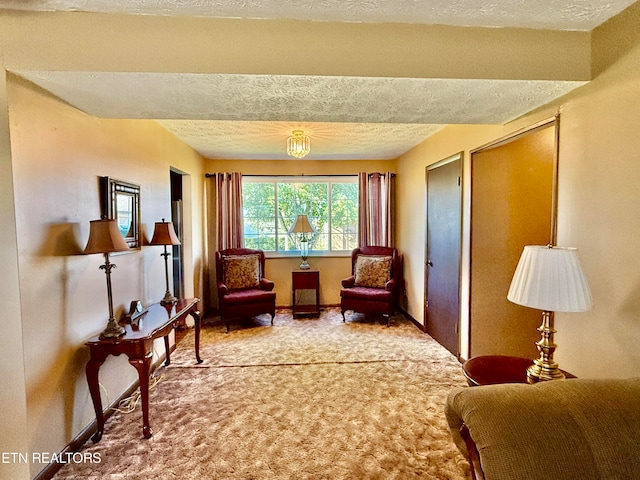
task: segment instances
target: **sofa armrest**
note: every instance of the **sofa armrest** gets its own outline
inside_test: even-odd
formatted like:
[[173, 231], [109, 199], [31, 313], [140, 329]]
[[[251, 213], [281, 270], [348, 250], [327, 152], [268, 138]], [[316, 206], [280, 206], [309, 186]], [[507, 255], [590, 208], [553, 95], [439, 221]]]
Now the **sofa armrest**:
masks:
[[274, 289], [275, 283], [272, 281], [265, 278], [261, 278], [260, 281], [260, 288], [263, 290], [267, 291], [271, 291]]
[[229, 292], [229, 290], [227, 286], [222, 282], [218, 282], [217, 284], [217, 288], [219, 296], [227, 295]]
[[351, 288], [354, 286], [355, 282], [355, 276], [352, 275], [342, 280], [341, 285], [342, 283], [342, 287], [347, 288]]
[[462, 435], [462, 429], [465, 428], [468, 435], [468, 430], [465, 425], [460, 413], [454, 402], [458, 392], [462, 391], [468, 387], [454, 389], [449, 393], [445, 407], [445, 415], [454, 443], [458, 449], [464, 456], [468, 458], [468, 454], [466, 442]]
[[394, 279], [390, 279], [385, 285], [385, 290], [393, 292], [395, 290], [396, 284], [396, 280]]
[[640, 409], [640, 378], [619, 380], [607, 379], [572, 379], [541, 382], [533, 385], [521, 384], [501, 384], [456, 389], [449, 394], [445, 411], [456, 445], [469, 459], [472, 455], [460, 429], [463, 423], [477, 449], [484, 476], [489, 479], [500, 478], [518, 479], [541, 478], [541, 472], [556, 480], [595, 480], [603, 478], [635, 478], [640, 458], [637, 447], [640, 442], [640, 420], [637, 414]]

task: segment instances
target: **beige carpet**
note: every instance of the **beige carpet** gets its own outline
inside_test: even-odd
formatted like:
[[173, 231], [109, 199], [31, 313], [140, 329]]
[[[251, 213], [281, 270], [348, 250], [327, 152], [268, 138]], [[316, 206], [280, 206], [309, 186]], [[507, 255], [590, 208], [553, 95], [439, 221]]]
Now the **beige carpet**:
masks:
[[140, 478], [177, 479], [439, 479], [460, 480], [469, 478], [469, 467], [452, 442], [443, 413], [446, 395], [452, 388], [466, 385], [459, 363], [452, 355], [400, 315], [392, 318], [388, 329], [382, 321], [348, 314], [348, 323], [343, 323], [338, 309], [325, 309], [319, 319], [293, 319], [289, 311], [279, 312], [272, 327], [267, 316], [231, 325], [232, 331], [225, 335], [223, 326], [204, 325], [201, 338], [202, 364], [196, 365], [193, 350], [193, 331], [187, 334], [171, 357], [172, 365], [156, 370], [163, 377], [150, 394], [150, 417], [154, 435], [149, 441], [142, 438], [140, 405], [132, 414], [114, 414], [106, 424], [104, 436], [97, 445], [87, 442], [81, 452], [98, 454], [101, 463], [66, 464], [54, 478], [136, 479]]

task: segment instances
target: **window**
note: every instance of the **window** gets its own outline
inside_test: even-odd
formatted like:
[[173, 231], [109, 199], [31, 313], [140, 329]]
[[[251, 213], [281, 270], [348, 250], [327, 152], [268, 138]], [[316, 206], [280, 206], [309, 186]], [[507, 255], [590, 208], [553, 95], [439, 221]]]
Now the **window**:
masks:
[[329, 252], [352, 251], [357, 245], [358, 209], [358, 188], [357, 177], [259, 177], [243, 176], [243, 204], [244, 244], [246, 248], [254, 248], [272, 252], [290, 252], [299, 250], [299, 238], [289, 232], [298, 214], [307, 214], [315, 232], [309, 235], [309, 250]]

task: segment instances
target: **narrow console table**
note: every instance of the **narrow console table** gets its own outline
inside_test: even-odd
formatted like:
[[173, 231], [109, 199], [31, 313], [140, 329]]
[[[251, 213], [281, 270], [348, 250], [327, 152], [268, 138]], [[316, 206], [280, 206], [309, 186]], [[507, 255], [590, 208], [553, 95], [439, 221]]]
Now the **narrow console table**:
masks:
[[91, 438], [94, 443], [100, 442], [104, 431], [104, 420], [98, 380], [99, 369], [109, 355], [119, 356], [121, 354], [127, 355], [129, 362], [138, 372], [141, 396], [143, 420], [143, 434], [145, 438], [150, 438], [153, 434], [149, 421], [148, 405], [149, 397], [149, 380], [150, 370], [153, 354], [153, 343], [156, 338], [164, 337], [166, 356], [165, 365], [170, 365], [169, 333], [181, 323], [188, 315], [192, 316], [195, 322], [195, 355], [198, 363], [202, 362], [199, 355], [200, 313], [197, 309], [199, 298], [180, 299], [174, 304], [163, 305], [159, 303], [149, 306], [137, 324], [125, 324], [126, 333], [119, 338], [107, 338], [93, 337], [86, 344], [90, 350], [90, 359], [86, 366], [86, 375], [89, 388], [96, 415], [97, 431]]

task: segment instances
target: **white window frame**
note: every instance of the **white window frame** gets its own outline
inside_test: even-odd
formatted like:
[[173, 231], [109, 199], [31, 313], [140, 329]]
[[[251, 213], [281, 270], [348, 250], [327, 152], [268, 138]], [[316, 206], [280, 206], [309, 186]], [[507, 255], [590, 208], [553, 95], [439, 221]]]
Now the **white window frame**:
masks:
[[[352, 250], [331, 250], [331, 191], [333, 183], [349, 183], [358, 184], [358, 175], [305, 175], [297, 176], [293, 175], [277, 176], [243, 175], [242, 180], [243, 184], [248, 183], [328, 183], [328, 200], [329, 244], [329, 250], [309, 250], [309, 257], [349, 257]], [[264, 251], [266, 258], [288, 258], [300, 256], [300, 250], [280, 251]], [[276, 219], [275, 228], [275, 235], [277, 240], [279, 226]], [[275, 188], [276, 202], [276, 209], [278, 205], [278, 190], [276, 184]]]

